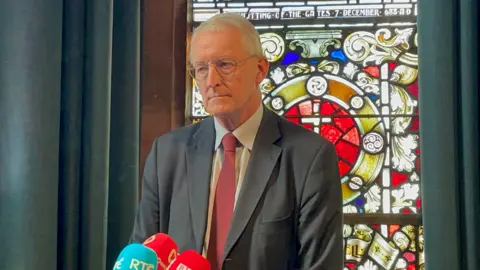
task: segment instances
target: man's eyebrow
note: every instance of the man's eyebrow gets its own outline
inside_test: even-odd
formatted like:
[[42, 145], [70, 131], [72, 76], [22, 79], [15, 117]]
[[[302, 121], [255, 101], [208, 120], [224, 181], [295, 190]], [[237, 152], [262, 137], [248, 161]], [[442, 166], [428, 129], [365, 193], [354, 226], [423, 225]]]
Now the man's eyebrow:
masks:
[[[221, 56], [214, 59], [215, 60], [210, 60], [212, 62], [218, 61], [221, 60], [228, 60], [237, 61], [234, 57], [228, 56]], [[190, 62], [193, 64], [204, 64], [209, 61], [209, 60], [204, 60], [206, 61], [196, 61]]]

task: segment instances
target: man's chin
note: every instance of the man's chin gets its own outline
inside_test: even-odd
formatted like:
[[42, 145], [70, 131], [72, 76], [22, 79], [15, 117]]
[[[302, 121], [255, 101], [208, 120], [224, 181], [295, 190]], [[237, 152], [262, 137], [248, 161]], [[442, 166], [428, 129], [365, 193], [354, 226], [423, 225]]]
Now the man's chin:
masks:
[[216, 106], [214, 107], [209, 109], [208, 111], [211, 115], [219, 117], [225, 117], [233, 114], [236, 111], [230, 106]]

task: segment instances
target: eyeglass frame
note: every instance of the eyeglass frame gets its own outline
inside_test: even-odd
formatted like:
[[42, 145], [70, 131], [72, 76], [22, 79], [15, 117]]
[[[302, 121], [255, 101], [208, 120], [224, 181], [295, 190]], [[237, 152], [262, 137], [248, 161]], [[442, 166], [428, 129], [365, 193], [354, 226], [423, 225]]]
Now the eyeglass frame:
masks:
[[[249, 59], [255, 57], [259, 56], [257, 55], [251, 55], [241, 60], [237, 61], [233, 59], [228, 57], [215, 60], [215, 69], [218, 74], [222, 77], [230, 75], [235, 73], [237, 69], [237, 67], [242, 65], [244, 63]], [[234, 65], [231, 72], [225, 73], [225, 71], [221, 68], [219, 68], [218, 63], [226, 60], [231, 60], [233, 65]], [[198, 81], [203, 81], [207, 79], [209, 75], [209, 68], [208, 71], [203, 79], [199, 79], [195, 77], [195, 72], [196, 74], [195, 68], [194, 66], [190, 64], [188, 68], [188, 71], [191, 77]], [[208, 61], [205, 66], [209, 66], [213, 64], [212, 61]]]

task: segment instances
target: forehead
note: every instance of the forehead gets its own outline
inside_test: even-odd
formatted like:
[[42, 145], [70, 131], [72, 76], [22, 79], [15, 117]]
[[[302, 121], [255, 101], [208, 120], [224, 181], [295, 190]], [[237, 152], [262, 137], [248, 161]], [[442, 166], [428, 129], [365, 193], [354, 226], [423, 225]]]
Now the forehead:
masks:
[[234, 58], [243, 57], [247, 54], [243, 45], [243, 40], [241, 32], [237, 28], [229, 27], [231, 28], [213, 29], [209, 29], [196, 33], [191, 42], [191, 58], [192, 62], [212, 60], [215, 60], [219, 58]]

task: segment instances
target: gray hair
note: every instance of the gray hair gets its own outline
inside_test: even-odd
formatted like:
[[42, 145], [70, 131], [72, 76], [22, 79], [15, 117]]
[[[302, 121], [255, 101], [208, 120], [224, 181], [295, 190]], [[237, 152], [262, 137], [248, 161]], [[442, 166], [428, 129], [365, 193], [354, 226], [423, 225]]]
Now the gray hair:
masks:
[[243, 41], [245, 49], [249, 54], [259, 56], [264, 56], [259, 34], [256, 30], [252, 23], [242, 16], [238, 14], [234, 13], [221, 13], [212, 17], [198, 26], [194, 31], [192, 37], [192, 41], [194, 39], [196, 34], [201, 32], [213, 30], [222, 30], [226, 28], [236, 28], [241, 32], [243, 37]]

